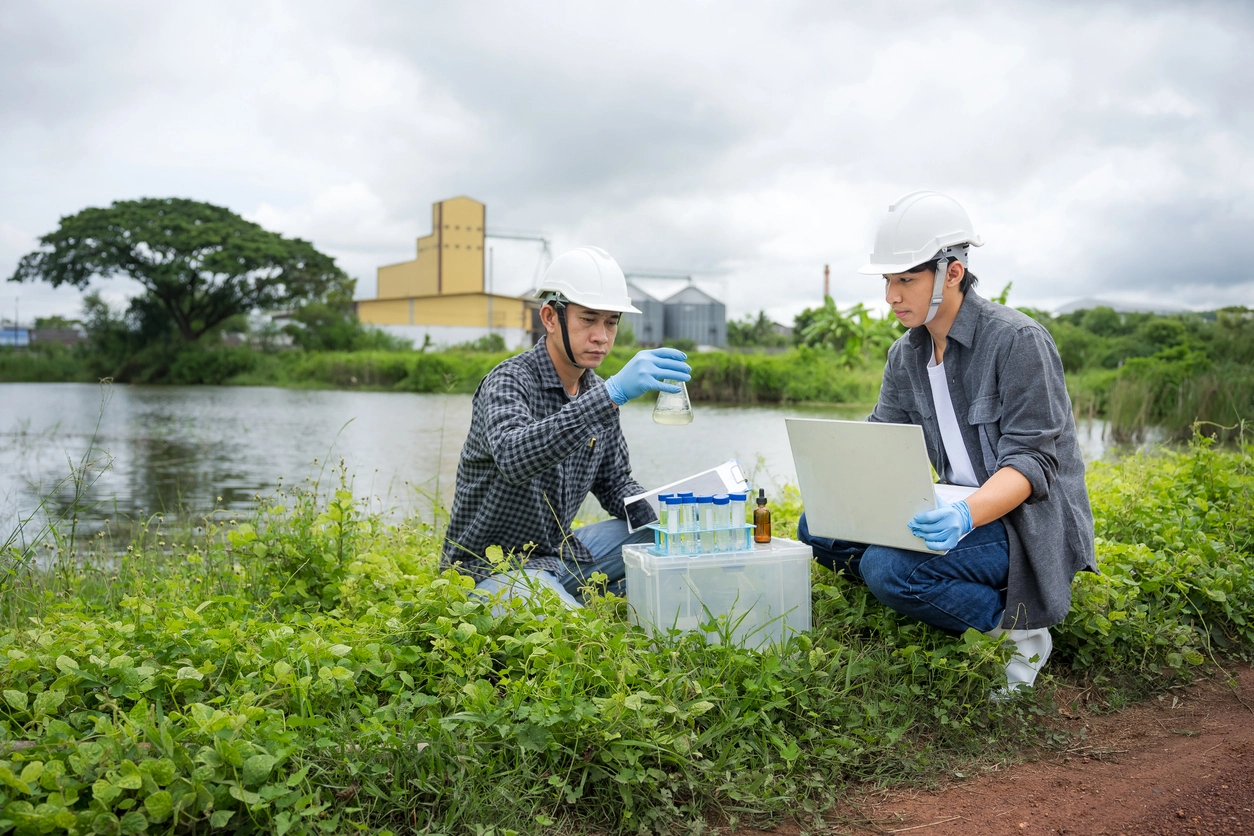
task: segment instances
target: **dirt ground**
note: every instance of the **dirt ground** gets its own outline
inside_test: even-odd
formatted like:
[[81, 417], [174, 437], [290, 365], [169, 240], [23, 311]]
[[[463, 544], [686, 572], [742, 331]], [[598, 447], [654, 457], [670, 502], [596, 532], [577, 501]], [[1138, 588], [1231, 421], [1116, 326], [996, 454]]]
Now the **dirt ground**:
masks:
[[1070, 716], [1065, 708], [1059, 722], [1073, 732], [1085, 731], [1068, 749], [1038, 752], [1033, 760], [949, 784], [939, 791], [890, 792], [864, 795], [838, 818], [830, 818], [823, 829], [805, 823], [784, 825], [770, 832], [779, 836], [808, 832], [841, 833], [856, 836], [903, 833], [912, 836], [991, 836], [1005, 834], [1065, 834], [1078, 836], [1128, 834], [1151, 836], [1254, 836], [1254, 670], [1239, 669], [1236, 690], [1221, 681], [1202, 682], [1109, 715]]

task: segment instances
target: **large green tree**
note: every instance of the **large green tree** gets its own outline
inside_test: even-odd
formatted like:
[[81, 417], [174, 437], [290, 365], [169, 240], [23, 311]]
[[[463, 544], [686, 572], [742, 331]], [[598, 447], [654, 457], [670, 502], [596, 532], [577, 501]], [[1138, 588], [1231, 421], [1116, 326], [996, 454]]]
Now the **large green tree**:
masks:
[[40, 238], [41, 248], [23, 257], [10, 281], [44, 280], [54, 286], [69, 285], [85, 289], [93, 279], [127, 275], [145, 287], [147, 308], [164, 311], [177, 331], [186, 341], [193, 341], [231, 317], [258, 308], [294, 307], [330, 297], [351, 298], [354, 281], [308, 242], [270, 232], [223, 207], [181, 198], [147, 198], [133, 201], [117, 201], [107, 208], [90, 208], [61, 219], [58, 229]]

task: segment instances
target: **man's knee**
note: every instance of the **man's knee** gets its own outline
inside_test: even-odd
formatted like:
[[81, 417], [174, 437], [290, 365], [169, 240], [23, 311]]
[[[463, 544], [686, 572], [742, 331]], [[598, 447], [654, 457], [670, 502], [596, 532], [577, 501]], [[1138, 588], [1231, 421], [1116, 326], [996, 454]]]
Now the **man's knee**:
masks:
[[799, 542], [808, 545], [813, 545], [807, 522], [806, 514], [803, 512], [799, 518], [797, 528], [797, 535]]
[[628, 544], [637, 544], [652, 541], [652, 530], [643, 527], [633, 532], [629, 532], [627, 522], [616, 518], [591, 524], [575, 530], [573, 535], [580, 540], [594, 557], [599, 559], [621, 551], [622, 546]]
[[863, 580], [877, 599], [892, 608], [895, 603], [905, 601], [911, 567], [896, 550], [872, 546], [863, 553], [859, 566], [859, 570]]

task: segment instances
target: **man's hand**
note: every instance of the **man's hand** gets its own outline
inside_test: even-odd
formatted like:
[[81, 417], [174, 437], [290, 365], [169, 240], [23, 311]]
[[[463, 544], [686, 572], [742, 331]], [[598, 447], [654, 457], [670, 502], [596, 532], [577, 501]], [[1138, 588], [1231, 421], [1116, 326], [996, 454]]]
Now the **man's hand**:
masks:
[[691, 369], [685, 362], [686, 354], [670, 347], [639, 351], [621, 370], [606, 381], [605, 385], [611, 399], [619, 406], [650, 391], [663, 391], [673, 393], [681, 391], [677, 385], [663, 383], [664, 380], [689, 381]]
[[973, 527], [970, 511], [965, 501], [960, 501], [952, 505], [943, 506], [934, 510], [918, 513], [908, 524], [911, 532], [924, 540], [928, 548], [937, 551], [952, 549], [956, 546], [960, 538], [971, 531]]

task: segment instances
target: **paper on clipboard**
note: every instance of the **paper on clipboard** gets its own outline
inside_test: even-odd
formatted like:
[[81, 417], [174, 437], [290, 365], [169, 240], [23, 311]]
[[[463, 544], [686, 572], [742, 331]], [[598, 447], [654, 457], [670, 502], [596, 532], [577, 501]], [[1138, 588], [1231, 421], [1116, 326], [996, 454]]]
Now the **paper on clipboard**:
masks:
[[[690, 491], [696, 494], [713, 494], [746, 491], [749, 484], [740, 465], [734, 458], [716, 467], [675, 482], [670, 483], [645, 493], [624, 498], [624, 505], [629, 506], [638, 501], [646, 502], [656, 514], [658, 510], [657, 496], [664, 494]], [[628, 514], [629, 531], [635, 530], [630, 521], [632, 516]]]

